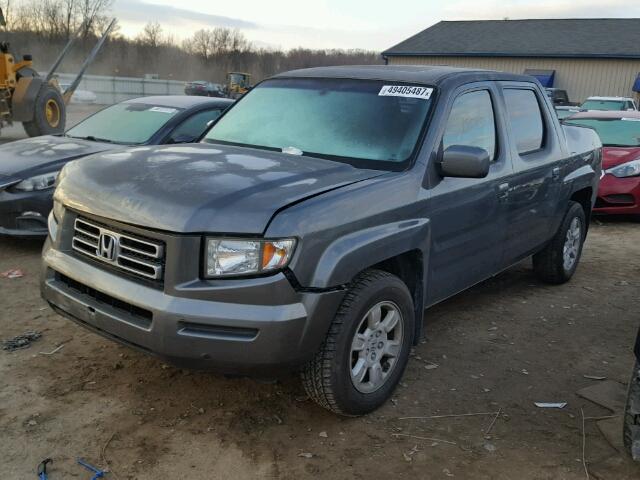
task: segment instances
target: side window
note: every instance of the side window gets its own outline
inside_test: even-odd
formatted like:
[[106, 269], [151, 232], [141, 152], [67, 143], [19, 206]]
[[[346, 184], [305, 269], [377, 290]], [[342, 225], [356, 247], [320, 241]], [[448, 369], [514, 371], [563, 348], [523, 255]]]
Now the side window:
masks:
[[489, 154], [490, 160], [494, 162], [496, 151], [496, 132], [493, 106], [490, 94], [486, 89], [462, 94], [455, 99], [446, 125], [443, 137], [443, 150], [453, 145], [470, 146], [484, 148]]
[[505, 89], [504, 92], [506, 107], [511, 128], [515, 140], [518, 153], [522, 155], [533, 152], [542, 148], [544, 139], [544, 125], [540, 108], [536, 95], [533, 90], [517, 89]]
[[222, 112], [222, 109], [216, 109], [199, 112], [190, 117], [177, 126], [170, 135], [167, 143], [191, 143], [198, 139], [212, 122], [219, 117]]

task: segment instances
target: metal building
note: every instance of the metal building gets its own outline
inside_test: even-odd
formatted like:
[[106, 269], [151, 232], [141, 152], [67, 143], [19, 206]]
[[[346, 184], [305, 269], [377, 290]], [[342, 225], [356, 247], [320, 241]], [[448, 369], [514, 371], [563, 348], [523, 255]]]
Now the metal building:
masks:
[[640, 92], [640, 19], [536, 19], [526, 20], [442, 21], [381, 53], [388, 64], [445, 65], [500, 70], [516, 73], [532, 73], [546, 86], [566, 89], [572, 101], [581, 101], [592, 95], [613, 96], [631, 96]]

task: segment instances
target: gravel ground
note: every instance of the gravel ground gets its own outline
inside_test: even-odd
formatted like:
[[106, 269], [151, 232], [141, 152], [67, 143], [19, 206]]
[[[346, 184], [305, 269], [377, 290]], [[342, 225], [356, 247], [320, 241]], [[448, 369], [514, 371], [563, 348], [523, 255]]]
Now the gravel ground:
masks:
[[[35, 478], [36, 465], [45, 457], [54, 458], [50, 478], [88, 478], [88, 473], [74, 463], [77, 456], [111, 470], [110, 479], [193, 478], [322, 478], [535, 479], [587, 479], [582, 462], [582, 408], [586, 417], [610, 416], [612, 412], [574, 394], [577, 390], [597, 383], [583, 375], [603, 376], [625, 386], [632, 364], [632, 346], [639, 323], [640, 222], [627, 219], [604, 219], [593, 224], [577, 274], [569, 285], [549, 286], [537, 282], [525, 262], [425, 312], [426, 339], [416, 347], [396, 396], [377, 412], [364, 418], [342, 419], [319, 408], [306, 397], [295, 376], [270, 384], [178, 369], [90, 333], [53, 313], [39, 297], [38, 278], [41, 242], [0, 239], [0, 272], [19, 267], [26, 274], [21, 278], [0, 278], [0, 340], [34, 329], [43, 335], [28, 348], [10, 353], [0, 350], [0, 479]], [[585, 456], [592, 478], [618, 480], [640, 478], [640, 467], [633, 465], [607, 442], [592, 419], [585, 422]], [[499, 412], [495, 414], [423, 420], [402, 417]], [[535, 402], [569, 402], [563, 410], [538, 409]], [[42, 355], [61, 345], [65, 345], [52, 355]]]

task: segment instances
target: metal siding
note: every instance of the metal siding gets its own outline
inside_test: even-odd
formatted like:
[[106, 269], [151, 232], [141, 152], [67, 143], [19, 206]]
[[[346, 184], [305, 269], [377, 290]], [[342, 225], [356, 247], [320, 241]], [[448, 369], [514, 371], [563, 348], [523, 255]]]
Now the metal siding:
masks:
[[634, 81], [640, 70], [640, 60], [594, 59], [560, 59], [538, 58], [483, 57], [389, 56], [388, 64], [440, 65], [497, 70], [523, 74], [525, 69], [547, 69], [556, 71], [554, 87], [566, 89], [571, 100], [580, 102], [589, 96], [597, 95], [610, 96], [633, 96], [632, 87]]
[[[156, 95], [184, 95], [184, 82], [172, 80], [165, 80], [149, 79], [129, 77], [116, 77], [92, 75], [84, 75], [78, 89], [91, 91], [97, 95], [97, 104], [110, 104], [137, 97]], [[58, 80], [62, 83], [70, 83], [75, 78], [75, 74], [71, 74], [59, 73]]]

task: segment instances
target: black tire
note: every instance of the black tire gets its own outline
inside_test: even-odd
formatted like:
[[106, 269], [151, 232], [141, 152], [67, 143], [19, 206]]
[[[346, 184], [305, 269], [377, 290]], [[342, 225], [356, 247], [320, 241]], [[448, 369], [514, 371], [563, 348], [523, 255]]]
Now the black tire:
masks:
[[640, 461], [640, 362], [636, 361], [633, 370], [630, 381], [624, 417], [623, 438], [625, 447], [634, 460]]
[[[553, 284], [561, 284], [566, 282], [571, 279], [577, 268], [580, 258], [586, 234], [587, 223], [585, 213], [581, 204], [571, 201], [560, 227], [554, 236], [544, 249], [533, 256], [533, 265], [534, 271], [538, 278], [545, 282]], [[580, 229], [577, 250], [574, 261], [568, 268], [565, 264], [564, 251], [565, 246], [568, 241], [567, 234], [575, 219], [579, 223]]]
[[[66, 115], [66, 107], [62, 95], [58, 89], [50, 84], [43, 84], [34, 103], [34, 117], [32, 121], [22, 123], [26, 133], [30, 136], [51, 135], [64, 133], [65, 129]], [[47, 114], [48, 108], [53, 114]]]
[[[343, 301], [331, 325], [324, 341], [314, 358], [306, 365], [301, 374], [303, 385], [308, 395], [321, 406], [335, 413], [347, 416], [357, 416], [367, 414], [381, 406], [392, 394], [406, 367], [415, 332], [414, 308], [411, 294], [402, 280], [392, 274], [378, 270], [369, 270], [357, 276]], [[355, 387], [351, 377], [351, 371], [353, 359], [352, 344], [359, 327], [363, 327], [366, 313], [382, 303], [400, 313], [398, 324], [401, 324], [398, 354], [393, 360], [393, 366], [389, 367], [389, 361], [382, 353], [378, 362], [383, 368], [388, 367], [387, 376], [381, 385], [371, 392], [364, 393]], [[363, 346], [363, 355], [368, 356], [370, 351]], [[372, 333], [371, 338], [374, 343], [378, 341]], [[398, 334], [395, 326], [392, 335]]]

